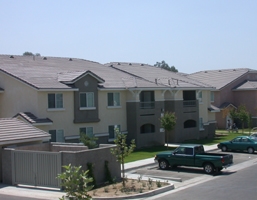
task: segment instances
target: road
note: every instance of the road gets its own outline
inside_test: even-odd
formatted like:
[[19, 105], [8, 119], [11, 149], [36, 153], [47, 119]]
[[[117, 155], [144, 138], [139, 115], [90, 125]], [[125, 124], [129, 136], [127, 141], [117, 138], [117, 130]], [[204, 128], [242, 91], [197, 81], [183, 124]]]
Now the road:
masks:
[[12, 196], [11, 194], [7, 195], [1, 194], [0, 197], [1, 200], [45, 200], [41, 198], [41, 199], [35, 197], [35, 198], [24, 197]]
[[[174, 185], [175, 189], [167, 193], [157, 195], [146, 199], [148, 200], [163, 199], [190, 200], [199, 199], [204, 200], [231, 199], [235, 200], [250, 199], [256, 199], [257, 193], [256, 187], [257, 183], [256, 175], [257, 171], [257, 151], [253, 154], [244, 153], [240, 152], [225, 152], [233, 154], [234, 164], [227, 169], [223, 169], [220, 174], [213, 175], [209, 175], [205, 174], [202, 168], [178, 167], [177, 169], [161, 170], [157, 167], [148, 168], [144, 168], [138, 169], [135, 173], [145, 176], [153, 177], [162, 179], [173, 180]], [[219, 149], [211, 152], [215, 153], [221, 153]]]
[[238, 200], [247, 199], [256, 199], [257, 195], [256, 184], [257, 186], [257, 181], [256, 177], [257, 171], [257, 162], [249, 167], [247, 167], [242, 170], [234, 171], [234, 173], [227, 174], [213, 177], [210, 176], [209, 180], [203, 182], [199, 184], [195, 184], [188, 187], [182, 187], [179, 189], [175, 189], [168, 193], [155, 196], [147, 199], [148, 200], [156, 200], [154, 199], [167, 200], [173, 199], [180, 200], [193, 200], [197, 199], [206, 200], [229, 199]]
[[[206, 177], [206, 178], [210, 176], [205, 174], [202, 168], [182, 167], [178, 167], [175, 169], [161, 170], [156, 166], [157, 167], [149, 168], [140, 168], [133, 172], [135, 174], [157, 178], [165, 179], [173, 181], [177, 181], [179, 183], [174, 183], [175, 186], [180, 186], [184, 182], [193, 179], [201, 177]], [[233, 154], [233, 159], [234, 163], [233, 166], [235, 166], [241, 163], [255, 159], [257, 159], [257, 153], [253, 154], [244, 153], [232, 152], [227, 152], [225, 153]], [[230, 173], [229, 168], [228, 169], [224, 169], [222, 170], [222, 174], [226, 174]], [[219, 150], [215, 150], [210, 153], [224, 153]]]

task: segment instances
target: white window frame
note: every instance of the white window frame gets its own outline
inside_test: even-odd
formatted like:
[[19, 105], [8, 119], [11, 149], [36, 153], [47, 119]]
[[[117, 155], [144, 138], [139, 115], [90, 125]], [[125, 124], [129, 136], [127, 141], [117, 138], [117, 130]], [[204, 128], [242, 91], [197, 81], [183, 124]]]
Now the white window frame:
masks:
[[203, 118], [199, 118], [199, 130], [204, 130], [203, 122]]
[[[108, 133], [109, 138], [109, 142], [112, 141], [114, 141], [116, 137], [115, 133], [115, 129], [118, 128], [121, 133], [121, 126], [119, 125], [109, 125], [108, 127], [108, 131], [109, 135]], [[111, 135], [109, 131], [112, 126], [113, 128], [113, 137], [110, 137]]]
[[[64, 110], [64, 106], [62, 105], [64, 105], [63, 94], [61, 93], [48, 93], [47, 97], [48, 101], [48, 110]], [[49, 106], [49, 95], [54, 95], [54, 100], [55, 102], [54, 101], [55, 106], [51, 108]]]
[[[81, 127], [80, 129], [80, 133], [83, 133], [90, 137], [93, 137], [94, 135], [93, 127]], [[86, 131], [87, 132], [82, 132], [81, 129], [85, 129]]]
[[[79, 102], [80, 110], [89, 110], [96, 109], [94, 102], [94, 92], [81, 92], [79, 95]], [[86, 104], [85, 106], [81, 106], [81, 95], [84, 94], [86, 95]]]
[[202, 91], [199, 91], [198, 93], [198, 97], [199, 103], [202, 103]]
[[60, 129], [56, 130], [49, 130], [49, 133], [51, 131], [55, 131], [55, 141], [58, 142], [65, 142], [64, 131], [63, 129]]
[[[107, 104], [108, 108], [113, 107], [121, 107], [120, 98], [120, 93], [118, 92], [113, 92], [111, 93], [107, 93]], [[111, 102], [109, 102], [109, 95], [113, 95], [112, 96], [113, 101]]]
[[213, 102], [214, 102], [214, 91], [210, 91], [210, 101]]

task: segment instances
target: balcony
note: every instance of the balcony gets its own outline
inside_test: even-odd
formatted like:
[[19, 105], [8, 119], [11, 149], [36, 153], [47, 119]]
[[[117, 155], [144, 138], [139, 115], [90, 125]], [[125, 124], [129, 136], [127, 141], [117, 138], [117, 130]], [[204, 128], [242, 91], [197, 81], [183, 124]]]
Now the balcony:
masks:
[[183, 101], [183, 107], [196, 107], [197, 104], [195, 103], [198, 101], [194, 100], [185, 100], [187, 101]]
[[154, 109], [155, 107], [155, 102], [140, 102], [140, 109]]

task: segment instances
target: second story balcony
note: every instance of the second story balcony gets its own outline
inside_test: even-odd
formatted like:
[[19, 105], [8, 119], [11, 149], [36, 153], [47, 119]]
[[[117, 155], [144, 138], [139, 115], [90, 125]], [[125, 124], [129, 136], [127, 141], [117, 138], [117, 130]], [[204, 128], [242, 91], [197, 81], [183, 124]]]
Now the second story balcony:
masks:
[[154, 109], [155, 107], [155, 102], [140, 102], [140, 109]]
[[197, 101], [195, 100], [187, 100], [183, 101], [183, 107], [196, 107], [197, 103], [196, 105]]

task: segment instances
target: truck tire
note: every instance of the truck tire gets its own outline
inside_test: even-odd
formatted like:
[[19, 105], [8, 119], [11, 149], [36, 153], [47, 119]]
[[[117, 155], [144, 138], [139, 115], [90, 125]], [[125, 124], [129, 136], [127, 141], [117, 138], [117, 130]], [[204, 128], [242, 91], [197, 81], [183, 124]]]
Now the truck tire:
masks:
[[159, 168], [163, 170], [168, 169], [169, 165], [167, 161], [163, 159], [159, 161]]
[[203, 167], [204, 170], [206, 174], [212, 174], [214, 171], [214, 166], [210, 163], [205, 163]]
[[251, 154], [254, 153], [254, 149], [252, 147], [248, 147], [247, 151], [249, 151], [247, 152]]
[[225, 152], [227, 151], [227, 146], [223, 145], [221, 148], [222, 151]]

